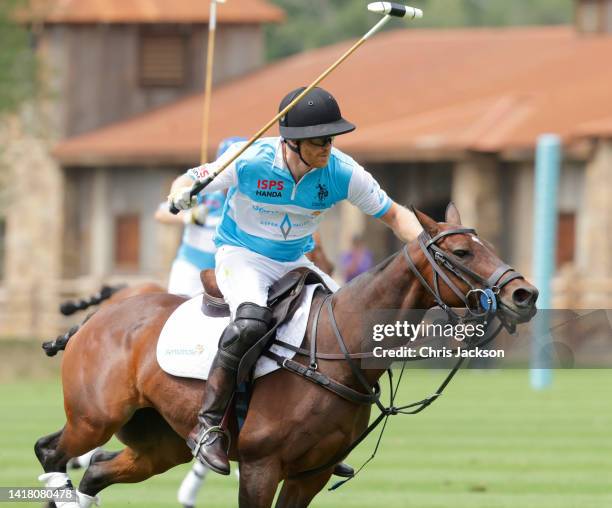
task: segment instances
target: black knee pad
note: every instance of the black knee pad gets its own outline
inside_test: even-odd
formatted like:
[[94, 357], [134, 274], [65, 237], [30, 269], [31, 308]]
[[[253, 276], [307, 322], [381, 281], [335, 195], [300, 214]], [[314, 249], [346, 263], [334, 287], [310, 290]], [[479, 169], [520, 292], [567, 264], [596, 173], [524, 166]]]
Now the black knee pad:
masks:
[[264, 323], [268, 328], [272, 321], [272, 313], [271, 309], [267, 307], [263, 307], [253, 303], [246, 302], [239, 305], [236, 311], [235, 321], [246, 319], [255, 320]]
[[265, 335], [270, 328], [272, 321], [272, 313], [270, 309], [266, 307], [262, 307], [252, 303], [247, 303], [242, 304], [238, 307], [234, 321], [227, 326], [222, 335], [219, 342], [219, 351], [220, 355], [219, 359], [225, 367], [233, 370], [237, 369], [242, 357], [251, 346], [258, 340]]

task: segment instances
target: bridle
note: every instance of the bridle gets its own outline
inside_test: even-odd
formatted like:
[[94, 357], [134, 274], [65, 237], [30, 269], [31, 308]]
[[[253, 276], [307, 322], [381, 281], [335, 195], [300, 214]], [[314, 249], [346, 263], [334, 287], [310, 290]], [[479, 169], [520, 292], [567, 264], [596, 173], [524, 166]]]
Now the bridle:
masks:
[[[493, 340], [505, 326], [512, 333], [513, 325], [507, 324], [497, 312], [498, 306], [498, 296], [502, 288], [514, 279], [525, 278], [507, 264], [501, 263], [487, 279], [465, 266], [458, 257], [443, 250], [437, 245], [438, 241], [446, 236], [460, 234], [477, 234], [473, 228], [458, 227], [441, 232], [432, 238], [425, 230], [418, 236], [418, 243], [420, 248], [433, 270], [433, 284], [430, 285], [418, 269], [405, 245], [402, 252], [408, 266], [423, 286], [433, 297], [438, 306], [442, 308], [453, 323], [482, 322], [486, 328], [486, 334], [477, 342], [466, 340], [466, 348], [471, 349], [484, 346]], [[395, 399], [405, 370], [406, 362], [404, 361], [395, 386], [391, 369], [387, 369], [390, 389], [389, 405], [385, 406], [380, 399], [381, 392], [378, 383], [371, 386], [353, 360], [358, 356], [349, 353], [335, 318], [332, 304], [333, 294], [329, 294], [324, 299], [315, 315], [313, 341], [316, 336], [316, 325], [321, 308], [326, 308], [331, 328], [337, 340], [339, 347], [355, 378], [364, 389], [366, 393], [361, 396], [369, 404], [375, 404], [381, 412], [360, 435], [351, 444], [347, 449], [342, 450], [324, 465], [296, 474], [293, 478], [307, 477], [324, 471], [342, 460], [355, 448], [384, 420], [383, 426], [372, 454], [355, 474], [359, 473], [376, 455], [389, 416], [400, 414], [417, 414], [431, 405], [444, 391], [464, 362], [466, 356], [460, 356], [455, 364], [434, 393], [421, 400], [403, 405], [395, 405]], [[360, 404], [364, 401], [330, 388], [331, 379], [317, 372], [316, 355], [312, 351], [310, 368], [299, 364], [296, 373], [333, 391], [346, 399]], [[465, 304], [466, 314], [462, 316], [445, 303], [440, 293], [440, 278], [461, 300]], [[460, 290], [445, 270], [450, 272], [465, 283], [469, 289], [465, 294]], [[287, 369], [289, 361], [272, 354], [282, 367]], [[494, 329], [491, 325], [490, 320], [496, 316], [501, 323]], [[329, 490], [334, 490], [350, 480], [353, 476], [332, 486]], [[289, 348], [307, 356], [309, 352], [296, 348]], [[318, 382], [317, 375], [322, 379]]]
[[[437, 305], [446, 312], [451, 322], [483, 321], [486, 326], [489, 319], [497, 313], [498, 307], [498, 296], [502, 288], [515, 279], [524, 279], [524, 276], [505, 263], [501, 263], [489, 277], [485, 278], [467, 267], [458, 257], [443, 250], [437, 244], [441, 239], [451, 235], [464, 234], [472, 234], [476, 236], [476, 231], [472, 228], [460, 227], [440, 232], [432, 238], [425, 230], [418, 236], [418, 244], [433, 271], [433, 284], [430, 285], [417, 268], [410, 254], [407, 245], [401, 250], [409, 267], [425, 289], [431, 294]], [[467, 312], [464, 316], [459, 314], [445, 303], [440, 294], [440, 278], [463, 303]], [[445, 270], [450, 272], [465, 283], [469, 289], [465, 294], [460, 290]], [[511, 326], [502, 321], [507, 328]]]

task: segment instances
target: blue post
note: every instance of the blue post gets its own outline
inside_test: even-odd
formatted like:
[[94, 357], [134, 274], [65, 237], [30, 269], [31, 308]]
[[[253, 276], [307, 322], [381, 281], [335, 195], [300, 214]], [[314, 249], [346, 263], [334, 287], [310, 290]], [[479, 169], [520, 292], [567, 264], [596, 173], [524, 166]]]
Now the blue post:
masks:
[[556, 265], [557, 221], [557, 201], [558, 187], [561, 159], [561, 144], [559, 136], [552, 134], [543, 134], [538, 139], [536, 153], [535, 184], [533, 258], [533, 268], [534, 284], [539, 290], [538, 309], [545, 311], [536, 314], [533, 332], [530, 379], [532, 387], [538, 391], [549, 386], [552, 380], [552, 372], [550, 368], [550, 349], [546, 348], [550, 341], [550, 327], [549, 310], [552, 305], [552, 290], [551, 285]]

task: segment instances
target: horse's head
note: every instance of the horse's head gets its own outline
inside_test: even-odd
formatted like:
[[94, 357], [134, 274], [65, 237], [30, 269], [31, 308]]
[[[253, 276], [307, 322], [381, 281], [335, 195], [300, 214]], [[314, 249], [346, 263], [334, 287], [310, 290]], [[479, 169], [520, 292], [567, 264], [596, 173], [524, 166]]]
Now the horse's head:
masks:
[[495, 254], [492, 246], [485, 240], [478, 238], [474, 230], [462, 226], [459, 213], [454, 204], [450, 202], [446, 211], [446, 222], [438, 223], [419, 210], [414, 211], [424, 230], [418, 240], [422, 253], [428, 262], [424, 264], [421, 274], [429, 286], [433, 299], [437, 297], [449, 307], [467, 307], [472, 310], [481, 311], [497, 307], [503, 321], [512, 326], [529, 320], [535, 315], [538, 290], [524, 279], [520, 274], [507, 265]]

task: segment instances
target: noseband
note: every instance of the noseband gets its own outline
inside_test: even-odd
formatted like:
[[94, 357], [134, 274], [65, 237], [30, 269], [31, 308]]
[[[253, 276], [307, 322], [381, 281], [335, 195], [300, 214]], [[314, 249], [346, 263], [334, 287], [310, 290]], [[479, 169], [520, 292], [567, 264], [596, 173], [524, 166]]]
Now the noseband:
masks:
[[[454, 234], [476, 234], [475, 230], [470, 228], [456, 228], [438, 234], [432, 238], [424, 230], [418, 237], [419, 245], [433, 270], [433, 285], [430, 285], [417, 268], [405, 245], [402, 251], [409, 267], [422, 284], [432, 295], [437, 304], [444, 309], [453, 322], [483, 321], [489, 331], [479, 343], [468, 343], [469, 348], [482, 346], [493, 340], [506, 324], [500, 319], [501, 324], [492, 332], [488, 319], [497, 313], [497, 297], [502, 288], [514, 279], [524, 277], [506, 264], [501, 263], [487, 279], [466, 267], [457, 257], [442, 250], [436, 243], [442, 238]], [[362, 385], [366, 392], [367, 404], [375, 403], [380, 410], [380, 414], [350, 445], [347, 450], [342, 450], [325, 464], [297, 474], [292, 478], [307, 477], [325, 471], [342, 460], [368, 436], [380, 423], [391, 415], [404, 414], [417, 414], [432, 404], [443, 392], [463, 364], [465, 357], [461, 356], [435, 392], [422, 400], [401, 406], [395, 406], [395, 399], [406, 365], [404, 361], [397, 382], [394, 387], [391, 370], [387, 368], [390, 388], [390, 403], [386, 407], [380, 400], [380, 392], [377, 384], [372, 388], [352, 359], [356, 356], [349, 353], [335, 318], [332, 304], [333, 294], [329, 294], [319, 306], [319, 311], [326, 305], [331, 326], [343, 356], [357, 381]], [[299, 364], [294, 371], [343, 397], [341, 392], [330, 388], [330, 379], [317, 372], [316, 356], [311, 352], [311, 368]], [[443, 301], [439, 288], [440, 277], [463, 302], [468, 312], [462, 317]], [[464, 294], [452, 281], [445, 269], [466, 283], [470, 289]], [[266, 355], [277, 360], [280, 366], [286, 369], [291, 361], [267, 351]], [[370, 457], [358, 470], [356, 474], [374, 457], [386, 426], [383, 425], [374, 453]], [[308, 357], [309, 351], [291, 347], [283, 343], [282, 345]], [[475, 295], [478, 309], [470, 308], [470, 296]], [[329, 490], [334, 490], [351, 478], [333, 485]], [[316, 341], [316, 324], [315, 323], [311, 340]], [[482, 286], [476, 288], [469, 279]], [[343, 396], [354, 402], [360, 402], [354, 398]], [[317, 382], [317, 375], [326, 381]], [[318, 322], [318, 315], [313, 323]]]
[[[477, 237], [475, 229], [462, 227], [444, 231], [432, 237], [424, 230], [418, 237], [419, 246], [433, 270], [433, 285], [429, 284], [418, 269], [405, 245], [402, 251], [408, 265], [411, 270], [421, 283], [430, 293], [436, 302], [447, 314], [452, 322], [462, 322], [478, 320], [482, 320], [486, 323], [489, 317], [497, 313], [498, 303], [498, 296], [502, 288], [513, 280], [524, 278], [521, 274], [505, 263], [501, 263], [487, 279], [473, 271], [463, 264], [459, 258], [441, 249], [437, 244], [439, 240], [450, 235], [463, 234], [473, 234]], [[467, 311], [466, 315], [462, 316], [458, 314], [444, 302], [440, 294], [439, 283], [440, 278], [461, 300]], [[449, 271], [466, 284], [470, 289], [464, 294], [451, 279], [445, 270]]]

